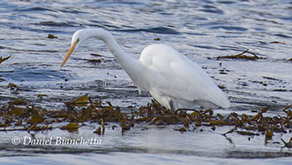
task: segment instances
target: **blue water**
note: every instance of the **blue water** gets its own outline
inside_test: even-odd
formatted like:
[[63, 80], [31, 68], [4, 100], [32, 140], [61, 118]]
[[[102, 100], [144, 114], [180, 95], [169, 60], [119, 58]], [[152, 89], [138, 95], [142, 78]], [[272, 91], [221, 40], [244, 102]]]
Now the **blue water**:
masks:
[[[12, 98], [25, 98], [32, 104], [46, 108], [59, 110], [66, 107], [61, 101], [71, 100], [88, 92], [93, 99], [101, 98], [121, 107], [146, 105], [151, 99], [149, 94], [138, 95], [137, 90], [132, 82], [102, 42], [93, 40], [87, 41], [80, 48], [68, 61], [64, 67], [60, 68], [61, 63], [70, 45], [71, 36], [76, 30], [84, 28], [103, 28], [109, 30], [115, 37], [126, 52], [137, 58], [145, 46], [155, 43], [163, 43], [171, 46], [195, 61], [207, 71], [218, 85], [225, 87], [225, 91], [232, 103], [232, 107], [227, 110], [218, 112], [225, 113], [234, 112], [252, 114], [251, 109], [258, 109], [263, 106], [271, 105], [271, 109], [266, 115], [283, 115], [282, 108], [287, 105], [292, 103], [292, 79], [291, 75], [292, 67], [291, 59], [292, 41], [292, 2], [287, 0], [264, 1], [258, 0], [214, 0], [202, 1], [180, 0], [154, 1], [143, 0], [139, 1], [110, 1], [104, 0], [50, 1], [32, 0], [28, 1], [10, 0], [1, 0], [0, 5], [0, 57], [12, 56], [0, 65], [0, 102], [5, 103]], [[140, 140], [146, 135], [139, 129], [133, 130], [127, 135], [121, 136], [119, 130], [103, 137], [107, 145], [84, 152], [78, 148], [76, 154], [71, 153], [77, 148], [69, 149], [64, 153], [59, 151], [37, 152], [43, 148], [34, 147], [22, 148], [21, 152], [17, 152], [17, 148], [9, 142], [13, 134], [25, 137], [26, 133], [0, 132], [2, 139], [0, 145], [4, 146], [0, 153], [0, 161], [7, 163], [11, 161], [10, 156], [15, 156], [12, 163], [28, 163], [44, 161], [48, 163], [97, 163], [106, 164], [111, 157], [115, 158], [113, 163], [119, 163], [121, 159], [125, 165], [134, 160], [143, 160], [140, 164], [153, 161], [157, 164], [197, 163], [218, 164], [239, 164], [251, 161], [257, 164], [261, 163], [274, 164], [288, 164], [292, 157], [282, 158], [291, 155], [291, 150], [280, 149], [283, 145], [279, 139], [283, 138], [288, 140], [292, 136], [277, 134], [270, 143], [264, 144], [262, 137], [255, 138], [253, 142], [248, 142], [246, 137], [234, 136], [236, 143], [231, 145], [224, 139], [216, 141], [221, 138], [220, 132], [175, 134], [172, 129], [166, 129], [163, 135], [159, 134], [161, 128], [151, 128], [146, 137], [159, 136], [155, 140], [148, 139]], [[240, 60], [216, 60], [218, 56], [239, 54], [247, 49], [262, 58], [256, 61]], [[10, 83], [15, 83], [21, 90], [15, 93], [6, 86]], [[52, 133], [37, 133], [38, 136], [56, 136], [61, 133], [53, 130]], [[240, 152], [245, 156], [241, 157], [227, 154]], [[65, 135], [81, 137], [80, 132]], [[91, 131], [84, 131], [89, 137], [94, 136]], [[40, 94], [47, 95], [41, 100], [36, 96]], [[58, 37], [53, 39], [47, 37], [49, 33]], [[216, 140], [203, 141], [207, 136]], [[120, 139], [114, 142], [106, 142], [111, 139]], [[94, 62], [93, 59], [101, 59], [101, 62]], [[220, 74], [220, 69], [228, 74]], [[187, 143], [183, 139], [192, 139]], [[254, 154], [260, 151], [263, 155]], [[164, 145], [158, 145], [162, 140]], [[94, 53], [101, 56], [90, 55]], [[183, 151], [178, 153], [178, 148]], [[65, 157], [69, 159], [60, 160]], [[201, 142], [205, 145], [197, 144]], [[270, 157], [279, 157], [274, 159]]]

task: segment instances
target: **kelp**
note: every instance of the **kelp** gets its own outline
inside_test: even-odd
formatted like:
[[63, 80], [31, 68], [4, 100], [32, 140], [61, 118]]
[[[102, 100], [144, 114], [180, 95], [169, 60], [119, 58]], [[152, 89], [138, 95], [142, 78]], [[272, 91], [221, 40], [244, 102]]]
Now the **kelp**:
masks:
[[2, 58], [4, 57], [0, 57], [0, 64], [5, 61], [9, 59], [11, 57], [10, 56], [6, 57]]
[[[258, 136], [265, 135], [266, 139], [271, 139], [277, 133], [292, 133], [292, 105], [286, 106], [282, 111], [287, 115], [283, 116], [265, 117], [263, 114], [267, 112], [270, 108], [269, 106], [263, 108], [254, 115], [238, 114], [234, 112], [227, 115], [222, 115], [210, 109], [206, 110], [190, 110], [193, 112], [187, 113], [189, 110], [183, 109], [173, 112], [160, 105], [157, 101], [153, 100], [147, 106], [143, 106], [138, 109], [130, 107], [126, 111], [121, 111], [119, 107], [113, 105], [109, 102], [103, 102], [101, 99], [93, 100], [86, 94], [70, 102], [65, 102], [67, 109], [55, 110], [49, 110], [31, 105], [26, 99], [17, 99], [9, 101], [7, 105], [0, 106], [0, 131], [39, 131], [57, 129], [71, 132], [78, 131], [87, 122], [96, 123], [97, 128], [92, 132], [102, 136], [106, 134], [106, 129], [114, 129], [118, 126], [106, 127], [110, 123], [117, 123], [123, 132], [132, 129], [137, 124], [143, 123], [150, 125], [178, 125], [173, 129], [182, 133], [192, 131], [198, 128], [199, 132], [204, 131], [203, 127], [208, 127], [215, 132], [217, 127], [230, 126], [234, 128], [221, 135], [225, 136], [228, 141], [232, 141], [227, 135], [234, 133], [244, 136]], [[284, 147], [291, 147], [291, 140], [287, 142], [283, 140]], [[18, 86], [9, 85], [14, 88]]]
[[58, 38], [58, 37], [52, 34], [48, 34], [48, 38], [55, 39], [53, 38]]
[[[252, 60], [265, 59], [265, 58], [257, 56], [255, 53], [249, 51], [249, 49], [246, 49], [246, 50], [236, 55], [231, 55], [219, 56], [216, 58], [217, 60], [224, 59], [239, 59], [248, 60]], [[250, 55], [247, 55], [248, 54]]]

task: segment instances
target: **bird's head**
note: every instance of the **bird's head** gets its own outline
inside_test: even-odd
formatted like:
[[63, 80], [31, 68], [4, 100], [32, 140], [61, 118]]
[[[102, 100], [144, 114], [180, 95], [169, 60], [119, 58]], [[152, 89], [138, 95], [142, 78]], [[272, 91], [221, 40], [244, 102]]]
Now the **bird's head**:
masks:
[[63, 66], [69, 58], [72, 53], [79, 47], [81, 43], [85, 41], [87, 39], [86, 35], [87, 36], [84, 30], [79, 30], [75, 32], [72, 37], [71, 44], [71, 45], [65, 57], [61, 66], [62, 68]]
[[85, 41], [90, 38], [94, 38], [94, 37], [98, 38], [102, 40], [114, 40], [111, 34], [107, 31], [100, 29], [82, 29], [75, 32], [72, 37], [71, 44], [71, 45], [67, 53], [61, 66], [62, 67], [66, 62], [72, 53]]

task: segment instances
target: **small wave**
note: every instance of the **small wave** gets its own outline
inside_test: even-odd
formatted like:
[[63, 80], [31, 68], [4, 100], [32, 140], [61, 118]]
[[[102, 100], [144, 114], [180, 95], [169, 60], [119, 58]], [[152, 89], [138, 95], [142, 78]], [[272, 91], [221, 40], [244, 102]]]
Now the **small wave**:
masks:
[[30, 11], [56, 11], [48, 8], [36, 6], [34, 7], [29, 7], [21, 8], [17, 8], [13, 11], [21, 11], [25, 12]]
[[201, 11], [209, 13], [222, 14], [224, 14], [224, 11], [220, 9], [219, 9], [216, 7], [210, 5], [209, 5], [202, 6], [205, 8], [201, 9], [199, 10]]
[[180, 34], [179, 32], [173, 29], [164, 27], [152, 27], [154, 28], [140, 29], [132, 29], [120, 30], [118, 31], [131, 32], [147, 32], [161, 34]]
[[231, 26], [212, 26], [214, 27], [210, 27], [210, 29], [221, 29], [229, 31], [247, 31], [248, 29], [243, 27]]
[[292, 38], [292, 36], [290, 36], [286, 34], [273, 34], [276, 36], [283, 38], [288, 38], [286, 39], [291, 38]]
[[[55, 70], [39, 69], [33, 70], [33, 68], [30, 68], [26, 67], [25, 69], [22, 67], [17, 67], [11, 72], [1, 72], [2, 77], [6, 80], [12, 81], [15, 82], [25, 82], [23, 81], [32, 82], [38, 82], [53, 81], [51, 82], [57, 81], [64, 80], [65, 76], [62, 72], [59, 72]], [[14, 65], [18, 65], [20, 64], [16, 64]]]
[[34, 25], [50, 26], [67, 27], [74, 27], [74, 24], [77, 24], [73, 22], [62, 22], [48, 21], [44, 21], [46, 22], [32, 23]]

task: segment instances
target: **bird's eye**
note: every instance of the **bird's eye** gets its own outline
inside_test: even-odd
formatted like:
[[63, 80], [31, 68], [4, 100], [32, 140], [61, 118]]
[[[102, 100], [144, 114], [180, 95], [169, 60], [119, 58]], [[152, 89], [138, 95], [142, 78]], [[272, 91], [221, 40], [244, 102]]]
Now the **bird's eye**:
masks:
[[80, 39], [78, 38], [76, 41], [76, 45], [78, 43]]

